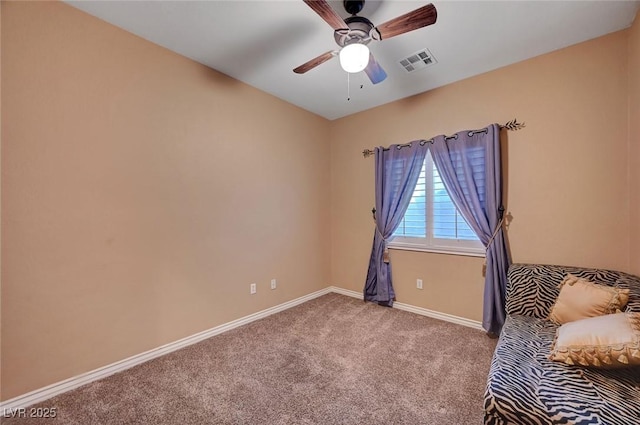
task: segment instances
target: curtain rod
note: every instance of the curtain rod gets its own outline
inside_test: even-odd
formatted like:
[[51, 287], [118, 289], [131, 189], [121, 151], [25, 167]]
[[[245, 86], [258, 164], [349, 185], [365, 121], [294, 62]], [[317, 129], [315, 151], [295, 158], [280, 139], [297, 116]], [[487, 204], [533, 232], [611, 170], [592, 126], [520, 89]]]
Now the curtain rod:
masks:
[[[521, 129], [525, 127], [525, 123], [517, 122], [517, 118], [512, 120], [503, 125], [499, 125], [500, 129], [506, 129], [509, 131], [516, 131]], [[366, 149], [362, 151], [363, 156], [366, 158], [374, 154], [374, 150]], [[472, 134], [488, 131], [485, 129], [480, 130], [472, 130], [468, 132]], [[445, 139], [447, 140], [457, 138], [457, 136], [446, 136]], [[408, 143], [403, 145], [397, 145], [400, 147], [407, 147], [412, 144]], [[426, 141], [431, 143], [434, 139], [430, 139]], [[389, 150], [389, 148], [384, 148], [385, 152]]]

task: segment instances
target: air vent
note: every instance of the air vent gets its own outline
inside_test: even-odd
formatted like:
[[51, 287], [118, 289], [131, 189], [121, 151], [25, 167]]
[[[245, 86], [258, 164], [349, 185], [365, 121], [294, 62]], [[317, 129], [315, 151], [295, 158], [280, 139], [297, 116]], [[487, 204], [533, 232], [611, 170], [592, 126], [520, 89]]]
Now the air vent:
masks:
[[425, 48], [408, 56], [409, 57], [404, 58], [399, 61], [400, 65], [408, 72], [413, 72], [427, 67], [433, 65], [437, 62], [435, 58], [428, 49]]

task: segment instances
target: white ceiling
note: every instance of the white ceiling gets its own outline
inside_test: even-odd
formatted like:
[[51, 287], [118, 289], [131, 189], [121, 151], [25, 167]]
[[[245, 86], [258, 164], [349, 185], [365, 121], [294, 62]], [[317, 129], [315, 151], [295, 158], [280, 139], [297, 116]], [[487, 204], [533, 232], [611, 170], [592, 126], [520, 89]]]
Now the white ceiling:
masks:
[[[302, 75], [294, 74], [292, 69], [318, 55], [337, 47], [333, 38], [333, 29], [301, 0], [262, 1], [235, 1], [67, 1], [73, 6], [144, 38], [328, 119], [335, 119], [428, 90], [612, 32], [629, 27], [640, 5], [639, 1], [433, 1], [439, 13], [436, 24], [400, 36], [369, 44], [371, 50], [389, 77], [380, 84], [372, 85], [364, 73], [350, 74], [351, 100], [347, 101], [347, 76], [335, 58]], [[369, 1], [360, 14], [378, 24], [422, 6], [429, 1]], [[437, 64], [409, 74], [399, 65], [398, 60], [427, 47], [437, 60]], [[340, 0], [329, 2], [341, 16], [347, 17]]]

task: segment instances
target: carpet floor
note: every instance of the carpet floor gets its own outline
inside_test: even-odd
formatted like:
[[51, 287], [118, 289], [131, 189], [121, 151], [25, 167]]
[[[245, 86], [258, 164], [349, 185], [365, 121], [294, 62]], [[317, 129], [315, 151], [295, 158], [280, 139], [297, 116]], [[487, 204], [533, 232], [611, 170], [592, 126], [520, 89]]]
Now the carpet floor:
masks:
[[482, 420], [482, 398], [491, 359], [496, 343], [481, 331], [394, 309], [384, 307], [332, 293], [145, 363], [53, 398], [33, 407], [57, 408], [56, 419], [3, 419], [2, 424], [235, 424], [258, 425], [327, 424], [358, 425], [362, 424], [453, 425], [480, 424]]

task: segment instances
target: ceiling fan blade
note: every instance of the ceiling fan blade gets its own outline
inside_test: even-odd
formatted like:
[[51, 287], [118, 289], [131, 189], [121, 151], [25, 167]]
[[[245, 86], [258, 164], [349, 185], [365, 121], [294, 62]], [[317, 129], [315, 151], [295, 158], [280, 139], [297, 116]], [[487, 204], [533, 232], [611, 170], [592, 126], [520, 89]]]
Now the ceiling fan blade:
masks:
[[344, 29], [348, 29], [347, 25], [344, 21], [331, 7], [325, 0], [302, 0], [312, 9], [335, 30]]
[[306, 73], [308, 71], [329, 60], [339, 53], [336, 51], [329, 51], [299, 66], [293, 70], [295, 73], [300, 74]]
[[373, 84], [377, 84], [385, 80], [387, 76], [386, 72], [384, 70], [375, 59], [373, 55], [370, 53], [369, 63], [368, 64], [364, 71], [367, 75]]
[[427, 26], [436, 22], [437, 18], [437, 10], [433, 4], [429, 4], [413, 11], [390, 20], [376, 27], [372, 31], [372, 37], [379, 40], [386, 39]]

